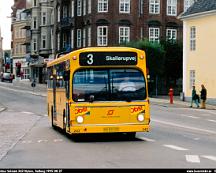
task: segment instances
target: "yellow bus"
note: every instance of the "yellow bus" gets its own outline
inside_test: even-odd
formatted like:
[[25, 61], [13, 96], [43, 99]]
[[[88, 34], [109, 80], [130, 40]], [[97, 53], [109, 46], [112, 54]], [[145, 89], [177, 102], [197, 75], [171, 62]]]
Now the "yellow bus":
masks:
[[47, 64], [48, 78], [48, 92], [47, 96], [48, 108], [48, 115], [51, 121], [53, 128], [58, 127], [62, 129], [69, 134], [104, 133], [125, 133], [130, 137], [134, 138], [137, 132], [148, 132], [150, 127], [150, 107], [147, 84], [146, 63], [146, 57], [144, 51], [128, 47], [91, 47], [77, 50], [64, 55], [52, 61]]

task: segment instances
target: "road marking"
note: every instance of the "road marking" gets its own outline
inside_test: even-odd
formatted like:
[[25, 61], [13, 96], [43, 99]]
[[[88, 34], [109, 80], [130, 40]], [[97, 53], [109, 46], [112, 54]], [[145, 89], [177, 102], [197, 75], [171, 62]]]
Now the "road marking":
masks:
[[203, 155], [200, 157], [206, 158], [211, 160], [216, 161], [216, 157], [214, 156]]
[[26, 141], [22, 141], [22, 143], [27, 144], [29, 144], [33, 142], [30, 140]]
[[208, 121], [213, 122], [215, 122], [216, 124], [216, 120], [208, 119]]
[[35, 113], [29, 112], [21, 112], [21, 113], [33, 115]]
[[182, 114], [180, 115], [186, 117], [191, 118], [198, 119], [201, 118], [196, 116], [190, 115], [188, 115]]
[[48, 142], [48, 140], [39, 140], [36, 142], [40, 143], [44, 142]]
[[200, 159], [198, 155], [186, 155], [186, 158], [187, 162], [198, 163], [200, 163]]
[[188, 150], [188, 149], [177, 146], [173, 145], [163, 145], [163, 146], [176, 150], [183, 151]]
[[194, 140], [200, 140], [200, 138], [194, 138]]
[[64, 140], [60, 139], [54, 139], [54, 142], [62, 142]]
[[192, 130], [199, 131], [212, 134], [216, 134], [216, 131], [208, 130], [199, 128], [186, 126], [170, 122], [157, 120], [155, 119], [150, 119], [153, 121], [159, 123], [168, 125], [176, 127], [179, 127], [184, 129], [188, 129]]
[[4, 111], [5, 108], [1, 108], [0, 111], [0, 112]]
[[46, 117], [49, 115], [45, 114], [43, 115]]
[[139, 139], [150, 142], [155, 142], [155, 140], [153, 139], [148, 138], [144, 137], [137, 137], [135, 138]]

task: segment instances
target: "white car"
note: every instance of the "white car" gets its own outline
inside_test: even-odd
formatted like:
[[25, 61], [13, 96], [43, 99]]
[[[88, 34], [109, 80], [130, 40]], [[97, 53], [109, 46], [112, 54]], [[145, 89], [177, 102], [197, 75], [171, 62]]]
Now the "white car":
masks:
[[2, 73], [1, 76], [1, 80], [2, 82], [7, 81], [11, 82], [11, 84], [14, 78], [14, 75], [12, 73], [6, 72], [4, 73]]

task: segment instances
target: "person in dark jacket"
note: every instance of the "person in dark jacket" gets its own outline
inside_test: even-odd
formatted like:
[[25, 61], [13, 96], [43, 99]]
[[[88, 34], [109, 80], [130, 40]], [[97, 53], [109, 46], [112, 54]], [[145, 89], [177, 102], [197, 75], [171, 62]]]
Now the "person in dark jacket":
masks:
[[198, 104], [199, 97], [196, 92], [195, 86], [193, 86], [192, 93], [191, 106], [189, 107], [193, 107], [193, 103], [194, 101], [198, 109], [199, 107], [199, 102]]
[[201, 94], [201, 101], [202, 99], [201, 104], [201, 108], [204, 109], [206, 108], [206, 103], [207, 95], [207, 91], [204, 85], [202, 83], [201, 88], [202, 88], [200, 92]]

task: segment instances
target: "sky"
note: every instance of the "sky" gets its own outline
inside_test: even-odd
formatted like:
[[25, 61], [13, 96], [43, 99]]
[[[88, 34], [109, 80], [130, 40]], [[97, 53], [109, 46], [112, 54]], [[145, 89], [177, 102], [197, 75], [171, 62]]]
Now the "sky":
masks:
[[13, 5], [13, 1], [15, 0], [0, 0], [0, 26], [3, 39], [3, 50], [10, 49], [11, 49], [11, 18], [8, 18], [8, 16], [11, 16], [11, 11], [12, 13], [11, 6]]

